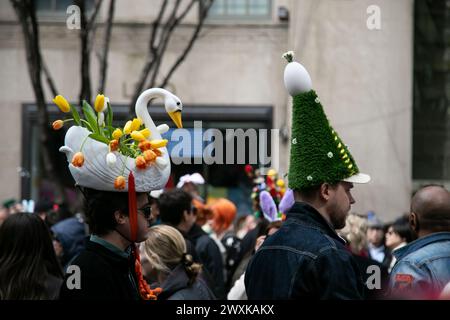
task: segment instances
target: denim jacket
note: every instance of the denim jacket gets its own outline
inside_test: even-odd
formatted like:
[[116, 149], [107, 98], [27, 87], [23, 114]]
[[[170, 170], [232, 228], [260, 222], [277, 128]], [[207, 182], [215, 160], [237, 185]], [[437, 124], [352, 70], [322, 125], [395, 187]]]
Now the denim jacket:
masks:
[[450, 232], [437, 232], [416, 240], [397, 250], [393, 253], [397, 260], [390, 277], [390, 291], [391, 297], [396, 298], [429, 299], [436, 299], [442, 291], [446, 284], [450, 282]]
[[305, 203], [296, 202], [288, 213], [286, 220], [278, 231], [266, 239], [261, 247], [252, 258], [246, 271], [245, 280], [246, 291], [249, 299], [298, 299], [302, 298], [313, 299], [361, 299], [364, 291], [364, 287], [359, 269], [351, 254], [344, 246], [345, 242], [319, 213], [316, 209]]

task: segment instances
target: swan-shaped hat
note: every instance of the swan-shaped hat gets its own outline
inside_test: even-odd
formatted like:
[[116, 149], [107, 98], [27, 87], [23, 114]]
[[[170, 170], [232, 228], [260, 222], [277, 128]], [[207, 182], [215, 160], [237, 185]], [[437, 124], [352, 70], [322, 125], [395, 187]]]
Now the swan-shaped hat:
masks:
[[170, 128], [165, 124], [156, 127], [147, 109], [148, 102], [154, 98], [163, 98], [166, 111], [178, 128], [182, 127], [181, 118], [182, 104], [179, 98], [168, 91], [160, 88], [153, 88], [145, 91], [138, 97], [135, 108], [136, 118], [127, 122], [123, 128], [116, 128], [112, 126], [113, 113], [108, 99], [102, 95], [98, 95], [95, 101], [94, 110], [87, 102], [83, 102], [82, 110], [85, 119], [81, 119], [76, 109], [72, 106], [61, 96], [57, 96], [54, 101], [63, 112], [72, 112], [73, 119], [58, 120], [53, 123], [53, 129], [59, 129], [65, 121], [73, 120], [76, 124], [67, 131], [65, 138], [65, 145], [59, 149], [67, 156], [69, 169], [77, 185], [103, 191], [128, 191], [128, 178], [131, 172], [135, 181], [135, 191], [140, 192], [148, 192], [164, 188], [170, 176], [170, 159], [166, 148], [167, 140], [161, 137]]

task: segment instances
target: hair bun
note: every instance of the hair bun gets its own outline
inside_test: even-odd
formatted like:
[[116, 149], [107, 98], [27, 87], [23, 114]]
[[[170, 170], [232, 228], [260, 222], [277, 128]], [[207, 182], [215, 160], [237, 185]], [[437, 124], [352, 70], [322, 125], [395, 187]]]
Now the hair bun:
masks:
[[187, 253], [183, 253], [182, 260], [182, 262], [186, 267], [190, 267], [193, 263], [193, 259], [192, 255], [191, 255]]

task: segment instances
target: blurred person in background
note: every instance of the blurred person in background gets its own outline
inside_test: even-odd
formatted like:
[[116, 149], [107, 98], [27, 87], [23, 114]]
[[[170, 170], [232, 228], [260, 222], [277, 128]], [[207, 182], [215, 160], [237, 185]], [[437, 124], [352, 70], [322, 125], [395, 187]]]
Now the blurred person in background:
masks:
[[86, 226], [83, 219], [80, 215], [76, 215], [76, 216], [64, 219], [58, 222], [51, 227], [51, 231], [53, 232], [54, 241], [59, 242], [55, 244], [55, 251], [59, 253], [58, 256], [64, 269], [65, 270], [84, 248], [87, 240]]
[[217, 298], [224, 298], [226, 293], [224, 285], [223, 270], [223, 263], [220, 251], [217, 245], [200, 226], [196, 224], [197, 213], [197, 209], [194, 205], [192, 196], [188, 193], [180, 189], [174, 189], [164, 192], [159, 198], [159, 206], [161, 221], [163, 224], [167, 224], [176, 228], [183, 236], [186, 240], [187, 249], [187, 253], [193, 257], [194, 261], [203, 264], [204, 270], [203, 274], [214, 293]]
[[196, 199], [203, 203], [205, 202], [203, 198], [200, 195], [199, 185], [200, 186], [206, 184], [204, 179], [200, 173], [194, 173], [192, 174], [187, 174], [181, 177], [176, 187], [183, 190], [191, 195], [193, 199]]
[[[245, 289], [245, 269], [244, 271], [237, 280], [234, 281], [232, 287], [228, 293], [227, 298], [229, 300], [248, 300]], [[268, 225], [264, 235], [259, 236], [257, 239], [254, 251], [256, 252], [262, 244], [266, 238], [272, 235], [279, 230], [283, 222], [279, 220], [272, 222]]]
[[438, 299], [444, 288], [450, 281], [450, 192], [442, 186], [430, 185], [419, 189], [414, 195], [411, 201], [411, 211], [409, 217], [409, 224], [415, 240], [394, 252], [397, 262], [393, 268], [390, 277], [390, 293], [392, 298], [413, 299]]
[[176, 229], [167, 225], [158, 225], [150, 228], [149, 235], [143, 246], [143, 252], [146, 256], [153, 274], [153, 278], [157, 279], [157, 285], [163, 289], [158, 298], [161, 300], [214, 300], [215, 296], [199, 275], [202, 269], [201, 265], [194, 262], [192, 256], [187, 253], [185, 240], [181, 233]]
[[225, 271], [224, 276], [225, 278], [226, 288], [229, 289], [231, 285], [231, 278], [239, 262], [241, 255], [241, 240], [236, 235], [234, 231], [234, 225], [233, 223], [237, 213], [237, 209], [234, 203], [224, 198], [220, 198], [211, 204], [211, 209], [213, 213], [213, 218], [209, 221], [212, 231], [211, 236], [217, 244], [221, 252], [224, 263]]
[[49, 230], [42, 219], [38, 215], [25, 213], [16, 213], [7, 218], [0, 228], [0, 300], [33, 300], [54, 299], [58, 298], [63, 276], [62, 270], [54, 252], [52, 241]]
[[367, 235], [368, 245], [367, 247], [370, 258], [381, 263], [384, 267], [388, 268], [390, 264], [392, 256], [389, 249], [385, 245], [385, 226], [383, 222], [376, 216], [374, 212], [370, 211], [367, 216]]
[[[405, 246], [412, 241], [412, 234], [410, 229], [408, 216], [402, 216], [394, 221], [390, 226], [389, 224], [386, 234], [386, 238], [385, 243], [387, 248], [392, 252]], [[388, 271], [390, 273], [397, 260], [393, 255]]]
[[[370, 258], [367, 249], [368, 240], [366, 236], [368, 227], [366, 219], [355, 214], [351, 214], [346, 218], [346, 223], [344, 228], [338, 231], [338, 234], [344, 238], [347, 242], [347, 247], [351, 252], [355, 261], [360, 269], [361, 274], [363, 278], [363, 282], [366, 284], [365, 288], [364, 299], [379, 299], [383, 298], [387, 289], [388, 281], [389, 277], [387, 268], [377, 261]], [[370, 267], [375, 265], [379, 268], [381, 277], [380, 282], [381, 288], [368, 289], [367, 283], [368, 277], [372, 275]]]

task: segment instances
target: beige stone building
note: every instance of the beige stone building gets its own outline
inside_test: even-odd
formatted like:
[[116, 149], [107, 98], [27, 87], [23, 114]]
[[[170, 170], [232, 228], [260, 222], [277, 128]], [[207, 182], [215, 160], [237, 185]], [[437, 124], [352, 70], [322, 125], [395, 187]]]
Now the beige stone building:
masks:
[[[440, 176], [413, 175], [413, 145], [414, 49], [415, 29], [414, 8], [419, 6], [412, 0], [239, 0], [217, 0], [199, 37], [188, 57], [171, 79], [167, 87], [181, 98], [185, 107], [186, 128], [193, 125], [192, 120], [206, 120], [208, 127], [229, 128], [275, 128], [290, 132], [291, 101], [284, 88], [282, 77], [285, 64], [280, 54], [288, 50], [295, 50], [297, 59], [310, 71], [313, 82], [332, 124], [350, 148], [361, 170], [370, 174], [374, 180], [368, 185], [354, 187], [356, 201], [353, 210], [362, 214], [371, 209], [387, 221], [408, 210], [414, 183], [424, 180], [448, 183], [450, 175], [446, 161], [449, 152], [439, 164], [445, 169]], [[34, 98], [29, 79], [21, 30], [10, 3], [4, 0], [0, 4], [0, 91], [0, 109], [2, 116], [0, 156], [0, 199], [15, 197], [37, 198], [40, 194], [39, 147], [36, 142], [32, 108]], [[136, 81], [145, 59], [151, 23], [161, 2], [157, 0], [117, 0], [111, 43], [106, 93], [115, 107], [128, 105]], [[66, 1], [38, 1], [42, 54], [49, 67], [59, 91], [71, 101], [77, 101], [80, 87], [78, 31], [66, 28]], [[202, 172], [216, 184], [210, 190], [229, 192], [231, 198], [239, 199], [241, 192], [231, 169], [196, 165], [194, 170]], [[174, 36], [162, 65], [163, 74], [182, 50], [198, 16], [198, 9], [193, 9]], [[282, 136], [277, 142], [273, 136], [272, 144], [279, 143], [278, 167], [281, 175], [287, 173], [290, 139]], [[94, 52], [99, 50], [107, 8], [105, 4], [99, 15]], [[93, 92], [95, 92], [98, 80], [98, 62], [94, 54], [92, 61]], [[51, 93], [46, 91], [46, 99], [51, 102]], [[450, 141], [447, 128], [445, 140]], [[189, 169], [187, 165], [178, 174]]]

